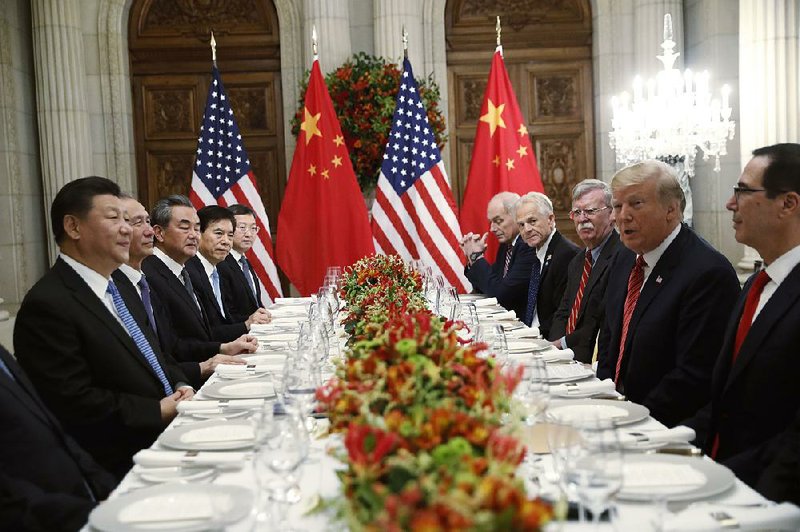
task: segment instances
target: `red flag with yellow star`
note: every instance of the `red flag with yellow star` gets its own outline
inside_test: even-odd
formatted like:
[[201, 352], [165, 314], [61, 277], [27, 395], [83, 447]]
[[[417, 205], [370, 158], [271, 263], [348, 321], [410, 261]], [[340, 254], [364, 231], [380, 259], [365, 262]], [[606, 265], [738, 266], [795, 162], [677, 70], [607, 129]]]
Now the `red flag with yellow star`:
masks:
[[354, 173], [337, 117], [317, 60], [314, 60], [304, 101], [303, 117], [285, 193], [278, 218], [276, 254], [279, 266], [303, 296], [314, 294], [323, 283], [328, 266], [346, 266], [375, 251], [365, 202]]
[[[488, 202], [495, 194], [505, 191], [515, 192], [521, 195], [531, 191], [545, 192], [529, 136], [515, 94], [504, 65], [501, 49], [499, 47], [494, 55], [477, 127], [468, 177], [460, 215], [460, 225], [463, 233], [484, 234], [490, 227], [486, 216]], [[486, 258], [493, 262], [498, 244], [496, 238], [490, 232]]]

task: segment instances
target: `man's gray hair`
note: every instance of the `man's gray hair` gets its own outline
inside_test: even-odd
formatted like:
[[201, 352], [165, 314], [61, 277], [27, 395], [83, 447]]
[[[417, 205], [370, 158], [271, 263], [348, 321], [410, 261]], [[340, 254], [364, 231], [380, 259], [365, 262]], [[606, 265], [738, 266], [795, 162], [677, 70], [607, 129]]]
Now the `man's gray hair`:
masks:
[[504, 191], [498, 193], [491, 198], [489, 203], [497, 201], [501, 202], [506, 213], [513, 216], [514, 212], [514, 207], [515, 203], [519, 200], [520, 196], [516, 193], [508, 191]]
[[544, 216], [548, 216], [554, 213], [553, 209], [553, 205], [550, 199], [544, 194], [537, 192], [529, 192], [520, 197], [515, 203], [513, 209], [514, 216], [516, 219], [516, 213], [522, 205], [527, 203], [535, 205], [536, 208], [539, 214]]
[[172, 208], [177, 206], [188, 207], [194, 207], [189, 198], [183, 195], [175, 194], [157, 200], [150, 213], [151, 225], [165, 228], [169, 225], [172, 215]]
[[612, 204], [612, 192], [610, 186], [606, 183], [597, 179], [585, 179], [576, 184], [572, 191], [572, 200], [573, 204], [583, 196], [586, 194], [595, 190], [599, 190], [603, 191], [605, 206], [609, 208]]
[[612, 192], [631, 185], [641, 184], [652, 179], [657, 179], [657, 195], [662, 205], [667, 206], [673, 202], [678, 202], [680, 206], [680, 220], [683, 221], [683, 214], [686, 204], [685, 196], [678, 180], [677, 174], [674, 168], [664, 162], [656, 160], [646, 160], [623, 168], [614, 175], [611, 181]]

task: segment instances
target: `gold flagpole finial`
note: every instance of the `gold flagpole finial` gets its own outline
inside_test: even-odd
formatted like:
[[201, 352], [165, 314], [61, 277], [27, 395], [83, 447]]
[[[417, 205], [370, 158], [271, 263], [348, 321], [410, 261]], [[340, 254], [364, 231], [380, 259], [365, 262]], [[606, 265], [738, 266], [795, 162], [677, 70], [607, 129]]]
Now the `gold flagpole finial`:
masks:
[[316, 26], [312, 24], [312, 48], [314, 59], [315, 60], [319, 59], [318, 58], [318, 39], [317, 35]]
[[408, 58], [408, 33], [404, 24], [402, 27], [402, 38], [403, 48], [404, 58]]
[[216, 41], [214, 37], [213, 30], [211, 31], [210, 44], [212, 52], [212, 61], [215, 67], [216, 65]]
[[501, 27], [500, 18], [499, 14], [496, 18], [496, 50], [500, 52], [502, 56], [501, 32]]

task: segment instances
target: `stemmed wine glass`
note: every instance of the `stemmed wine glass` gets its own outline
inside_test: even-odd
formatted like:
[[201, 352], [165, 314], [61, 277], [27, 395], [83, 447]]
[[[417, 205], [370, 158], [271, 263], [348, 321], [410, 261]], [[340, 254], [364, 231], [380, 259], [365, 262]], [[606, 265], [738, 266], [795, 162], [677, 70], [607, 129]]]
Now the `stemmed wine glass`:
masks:
[[506, 365], [508, 361], [508, 344], [504, 328], [498, 324], [493, 325], [476, 325], [473, 337], [473, 341], [477, 343], [481, 342], [486, 343], [489, 354], [493, 355], [500, 366]]

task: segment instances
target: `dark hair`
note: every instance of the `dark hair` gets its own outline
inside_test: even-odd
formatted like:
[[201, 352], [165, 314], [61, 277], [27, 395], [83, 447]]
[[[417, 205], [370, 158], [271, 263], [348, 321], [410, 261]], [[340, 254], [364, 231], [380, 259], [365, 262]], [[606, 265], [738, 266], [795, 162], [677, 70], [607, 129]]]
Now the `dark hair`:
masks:
[[766, 190], [767, 197], [774, 198], [780, 193], [792, 191], [800, 194], [800, 144], [792, 143], [782, 143], [756, 149], [752, 152], [753, 156], [763, 156], [769, 158], [769, 163], [764, 172], [762, 185]]
[[230, 220], [233, 229], [236, 227], [236, 221], [233, 213], [226, 208], [216, 205], [209, 205], [202, 208], [198, 211], [198, 216], [200, 220], [200, 231], [204, 232], [211, 223], [223, 220]]
[[248, 206], [241, 204], [233, 204], [228, 207], [229, 211], [236, 216], [237, 215], [252, 215], [255, 219], [255, 213], [253, 209]]
[[189, 198], [183, 195], [174, 194], [156, 201], [150, 213], [151, 225], [165, 228], [169, 225], [172, 215], [172, 208], [177, 206], [188, 207], [194, 207]]
[[65, 237], [64, 224], [64, 216], [72, 215], [78, 218], [84, 218], [92, 208], [94, 196], [107, 195], [119, 197], [121, 193], [120, 186], [106, 178], [97, 176], [91, 176], [78, 179], [65, 184], [56, 195], [52, 203], [50, 212], [51, 218], [52, 230], [56, 243], [60, 244]]

